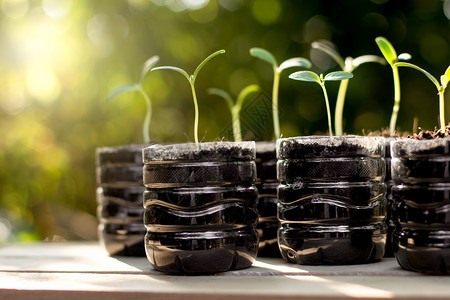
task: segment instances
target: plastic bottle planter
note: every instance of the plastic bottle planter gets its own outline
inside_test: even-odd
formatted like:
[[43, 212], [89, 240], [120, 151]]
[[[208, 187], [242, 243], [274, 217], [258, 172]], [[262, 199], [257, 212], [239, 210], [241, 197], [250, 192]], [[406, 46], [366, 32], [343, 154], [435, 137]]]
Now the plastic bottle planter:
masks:
[[155, 145], [144, 149], [144, 183], [147, 188], [144, 194], [144, 205], [145, 209], [144, 222], [147, 229], [145, 244], [147, 256], [152, 266], [158, 270], [171, 273], [184, 273], [191, 274], [219, 272], [250, 267], [255, 259], [258, 248], [258, 238], [256, 227], [258, 216], [257, 209], [258, 193], [254, 184], [256, 179], [255, 142], [215, 142], [213, 143], [200, 143], [197, 148], [195, 144]]
[[142, 183], [142, 169], [143, 165], [142, 160], [142, 145], [127, 145], [127, 146], [104, 148], [97, 148], [96, 153], [97, 175], [97, 200], [98, 206], [97, 215], [100, 223], [98, 229], [100, 241], [110, 255], [141, 256], [145, 256], [144, 239], [146, 230], [142, 220], [144, 209], [142, 206], [142, 196], [145, 189]]
[[450, 138], [432, 140], [405, 140], [392, 142], [391, 146], [392, 156], [392, 175], [396, 185], [391, 189], [394, 201], [393, 216], [396, 227], [393, 238], [393, 248], [396, 259], [404, 269], [423, 272], [440, 273], [450, 273]]
[[386, 203], [385, 196], [386, 188], [383, 182], [385, 173], [384, 150], [384, 138], [350, 136], [335, 137], [311, 136], [282, 139], [277, 141], [277, 170], [280, 183], [278, 190], [279, 201], [278, 208], [278, 216], [281, 223], [278, 234], [279, 245], [283, 257], [289, 262], [301, 264], [356, 264], [373, 262], [383, 257], [386, 237], [384, 218]]
[[393, 141], [401, 139], [401, 138], [390, 137], [385, 139], [385, 153], [386, 171], [385, 182], [387, 190], [386, 195], [387, 202], [386, 211], [386, 232], [387, 234], [385, 252], [384, 257], [395, 257], [392, 249], [392, 245], [393, 233], [395, 229], [395, 224], [392, 218], [392, 208], [393, 204], [392, 193], [392, 187], [394, 184], [391, 174], [391, 150], [390, 143]]
[[277, 191], [278, 183], [276, 171], [276, 165], [277, 161], [276, 156], [276, 146], [275, 142], [256, 142], [256, 159], [257, 177], [256, 186], [259, 192], [258, 197], [259, 198], [258, 205], [259, 220], [257, 228], [259, 236], [259, 247], [258, 256], [265, 257], [280, 257], [280, 253], [277, 240], [277, 233], [279, 225], [277, 217], [277, 202], [278, 204]]

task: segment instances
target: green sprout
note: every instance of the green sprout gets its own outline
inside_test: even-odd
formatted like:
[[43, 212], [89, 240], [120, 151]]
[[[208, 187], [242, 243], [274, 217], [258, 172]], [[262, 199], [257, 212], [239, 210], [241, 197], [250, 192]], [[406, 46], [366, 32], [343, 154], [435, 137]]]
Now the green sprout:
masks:
[[230, 111], [232, 119], [232, 124], [234, 140], [238, 142], [242, 141], [241, 129], [240, 118], [240, 112], [245, 99], [247, 99], [247, 96], [252, 93], [257, 92], [261, 89], [259, 86], [255, 84], [246, 87], [240, 92], [238, 96], [236, 101], [233, 101], [232, 97], [226, 92], [220, 89], [216, 88], [212, 88], [208, 89], [209, 93], [223, 98], [226, 102]]
[[390, 121], [389, 126], [390, 135], [394, 135], [395, 132], [400, 104], [401, 93], [400, 92], [400, 81], [399, 77], [398, 68], [395, 64], [400, 60], [408, 60], [412, 57], [409, 53], [404, 53], [397, 56], [397, 54], [394, 48], [390, 42], [386, 38], [382, 37], [377, 37], [375, 40], [378, 46], [384, 57], [392, 69], [394, 85], [394, 103]]
[[[348, 72], [352, 72], [358, 67], [362, 64], [370, 62], [374, 62], [382, 64], [386, 64], [386, 61], [382, 57], [374, 55], [366, 55], [360, 56], [356, 58], [348, 57], [344, 59], [337, 51], [325, 44], [320, 42], [314, 42], [310, 45], [314, 48], [322, 51], [331, 57], [340, 67], [344, 71]], [[341, 81], [339, 88], [336, 104], [335, 111], [335, 133], [340, 136], [343, 135], [343, 111], [345, 99], [349, 81], [349, 78]]]
[[398, 62], [393, 65], [396, 67], [409, 67], [417, 70], [421, 72], [431, 80], [436, 87], [438, 91], [439, 99], [439, 116], [440, 128], [442, 132], [445, 132], [445, 127], [446, 125], [445, 120], [444, 97], [445, 91], [447, 87], [450, 80], [450, 64], [444, 73], [440, 78], [440, 83], [435, 77], [425, 70], [413, 64], [404, 62]]
[[190, 75], [184, 70], [180, 68], [171, 66], [163, 66], [151, 69], [151, 71], [164, 69], [173, 70], [178, 72], [182, 74], [189, 82], [191, 89], [193, 98], [194, 106], [194, 114], [195, 112], [194, 121], [194, 141], [197, 146], [199, 142], [198, 135], [199, 111], [197, 98], [195, 90], [195, 81], [199, 72], [206, 63], [214, 57], [220, 54], [225, 53], [225, 50], [220, 50], [215, 52], [210, 55], [199, 64], [192, 75]]
[[325, 81], [339, 81], [349, 79], [353, 77], [353, 74], [348, 72], [342, 71], [331, 72], [324, 77], [322, 73], [319, 75], [311, 71], [299, 71], [289, 75], [289, 78], [301, 81], [314, 82], [318, 83], [321, 87], [324, 95], [327, 113], [328, 121], [329, 132], [330, 136], [333, 136], [330, 107], [327, 92], [325, 86]]
[[108, 102], [113, 98], [122, 93], [130, 91], [139, 91], [144, 98], [146, 102], [146, 113], [143, 126], [143, 137], [144, 143], [150, 143], [149, 127], [152, 113], [151, 100], [149, 96], [143, 87], [143, 82], [146, 75], [151, 68], [158, 62], [159, 58], [158, 56], [153, 56], [146, 61], [143, 65], [141, 69], [140, 75], [137, 83], [133, 84], [129, 84], [124, 86], [119, 87], [112, 91], [107, 97]]
[[289, 59], [283, 62], [279, 66], [274, 56], [268, 51], [264, 49], [260, 48], [251, 48], [250, 53], [251, 55], [271, 64], [273, 67], [273, 71], [274, 75], [272, 93], [272, 108], [275, 140], [276, 139], [280, 138], [280, 126], [278, 108], [278, 102], [279, 86], [280, 76], [283, 70], [293, 67], [298, 67], [311, 68], [311, 62], [304, 58], [298, 57]]

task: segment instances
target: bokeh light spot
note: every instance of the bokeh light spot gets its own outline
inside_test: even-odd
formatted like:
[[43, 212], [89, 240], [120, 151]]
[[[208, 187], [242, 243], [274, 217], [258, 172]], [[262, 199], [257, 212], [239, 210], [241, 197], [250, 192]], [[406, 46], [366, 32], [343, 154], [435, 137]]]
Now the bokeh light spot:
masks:
[[252, 70], [243, 68], [240, 68], [232, 73], [229, 79], [229, 84], [232, 96], [233, 95], [238, 95], [242, 89], [248, 85], [257, 83], [258, 79]]
[[445, 0], [447, 1], [443, 1], [443, 11], [446, 17], [450, 20], [450, 0]]
[[209, 2], [209, 0], [181, 0], [185, 6], [189, 9], [196, 10], [201, 9], [207, 6]]
[[[313, 65], [317, 67], [321, 70], [327, 70], [332, 68], [336, 66], [337, 64], [335, 60], [333, 59], [328, 55], [322, 51], [314, 48], [311, 48], [310, 53], [310, 58]], [[322, 43], [330, 47], [339, 52], [335, 45], [327, 40], [318, 40]]]
[[73, 0], [43, 0], [42, 5], [44, 11], [49, 17], [54, 18], [60, 18], [64, 17], [70, 13], [73, 4]]
[[224, 8], [230, 11], [235, 11], [239, 9], [242, 5], [243, 0], [218, 0], [219, 4]]
[[133, 8], [135, 9], [142, 10], [146, 10], [148, 7], [150, 3], [148, 0], [128, 0], [129, 5]]
[[[319, 97], [321, 96], [315, 95], [303, 95], [297, 99], [298, 105], [298, 111], [301, 116], [308, 121], [315, 122], [323, 118], [325, 113], [324, 100]], [[326, 125], [324, 122], [324, 129]]]
[[201, 7], [203, 8], [201, 9], [194, 10], [190, 12], [191, 19], [199, 23], [207, 23], [212, 21], [216, 18], [218, 11], [218, 6], [217, 2], [213, 1], [210, 4], [205, 7]]
[[7, 240], [11, 233], [11, 228], [12, 228], [11, 224], [8, 220], [4, 218], [0, 218], [0, 242], [3, 242]]
[[27, 13], [29, 9], [29, 4], [28, 0], [3, 0], [2, 5], [2, 10], [7, 17], [14, 19], [19, 19], [24, 17]]
[[372, 12], [367, 14], [363, 17], [363, 21], [366, 25], [376, 29], [377, 30], [381, 30], [385, 31], [389, 29], [389, 23], [386, 18], [386, 17], [379, 13]]
[[122, 40], [128, 36], [129, 30], [129, 25], [125, 18], [119, 14], [107, 15], [109, 14], [98, 14], [93, 17], [89, 21], [87, 25], [87, 31], [89, 39], [97, 46], [97, 54], [101, 57], [106, 57], [110, 55], [113, 51], [115, 47], [116, 40]]
[[55, 101], [59, 97], [61, 90], [61, 85], [58, 79], [55, 75], [52, 69], [47, 65], [36, 65], [31, 67], [27, 70], [27, 74], [26, 78], [27, 86], [29, 93], [39, 102], [45, 104], [49, 104]]
[[304, 27], [304, 36], [307, 41], [312, 42], [319, 39], [330, 40], [331, 38], [331, 31], [332, 33], [331, 27], [326, 17], [320, 15], [316, 15], [309, 19], [306, 23]]
[[28, 103], [28, 101], [25, 96], [24, 92], [18, 84], [11, 84], [11, 85], [2, 89], [0, 93], [0, 106], [2, 110], [8, 114], [13, 115], [19, 114], [25, 108]]
[[382, 113], [378, 112], [364, 112], [366, 113], [362, 113], [357, 116], [354, 122], [354, 127], [356, 131], [359, 131], [364, 129], [366, 132], [371, 130], [369, 129], [371, 128], [367, 128], [367, 125], [370, 124], [373, 126], [377, 126], [374, 128], [381, 128], [382, 120]]
[[282, 8], [280, 3], [276, 0], [257, 0], [253, 2], [252, 9], [252, 13], [255, 20], [262, 24], [267, 25], [274, 23], [277, 21], [281, 14]]
[[439, 35], [431, 33], [421, 37], [419, 45], [420, 52], [424, 59], [428, 61], [429, 63], [438, 65], [441, 64], [448, 64], [449, 47], [448, 42]]

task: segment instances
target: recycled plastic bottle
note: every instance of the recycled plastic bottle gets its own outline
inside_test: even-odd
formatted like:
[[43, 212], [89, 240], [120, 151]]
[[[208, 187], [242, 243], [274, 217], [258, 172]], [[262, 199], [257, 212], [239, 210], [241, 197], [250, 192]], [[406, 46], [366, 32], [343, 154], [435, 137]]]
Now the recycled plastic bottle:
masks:
[[384, 255], [386, 236], [384, 219], [386, 211], [386, 206], [384, 176], [385, 172], [384, 151], [384, 139], [372, 137], [344, 136], [333, 137], [315, 136], [278, 139], [277, 144], [277, 153], [278, 161], [277, 168], [280, 184], [278, 188], [278, 215], [281, 223], [278, 233], [279, 244], [282, 255], [288, 262], [300, 264], [357, 264], [374, 262], [381, 259]]
[[255, 152], [255, 142], [213, 142], [196, 144], [155, 145], [144, 149], [144, 184], [147, 188], [143, 198], [145, 208], [144, 223], [147, 229], [145, 241], [146, 253], [151, 265], [156, 269], [164, 272], [190, 274], [206, 274], [246, 268], [252, 265], [258, 250], [258, 236], [256, 228], [258, 217], [257, 209], [258, 193], [254, 184], [256, 179]]

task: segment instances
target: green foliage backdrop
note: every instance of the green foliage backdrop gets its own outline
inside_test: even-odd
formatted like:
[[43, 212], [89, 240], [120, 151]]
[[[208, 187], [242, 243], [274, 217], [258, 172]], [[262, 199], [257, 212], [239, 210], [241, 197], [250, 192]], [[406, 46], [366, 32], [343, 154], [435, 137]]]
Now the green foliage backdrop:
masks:
[[[345, 1], [269, 0], [48, 0], [1, 0], [0, 16], [0, 242], [43, 239], [58, 235], [66, 239], [96, 239], [95, 169], [94, 162], [94, 148], [142, 142], [141, 126], [145, 111], [145, 101], [136, 93], [126, 93], [106, 103], [107, 94], [118, 86], [135, 82], [142, 64], [149, 56], [160, 55], [159, 65], [179, 66], [191, 73], [200, 61], [216, 50], [225, 49], [227, 53], [216, 58], [203, 69], [196, 82], [200, 111], [200, 139], [207, 141], [225, 137], [231, 121], [225, 102], [207, 93], [207, 88], [214, 87], [225, 90], [235, 97], [248, 84], [259, 84], [262, 91], [242, 108], [244, 139], [271, 140], [273, 135], [270, 112], [266, 103], [270, 102], [272, 71], [269, 65], [249, 55], [251, 46], [269, 49], [281, 61], [298, 55], [309, 59], [314, 63], [313, 72], [324, 73], [338, 70], [336, 64], [318, 51], [311, 50], [310, 43], [316, 40], [327, 40], [335, 44], [343, 56], [381, 55], [374, 41], [376, 36], [384, 36], [390, 40], [399, 53], [406, 52], [412, 54], [412, 62], [423, 67], [436, 76], [442, 74], [450, 62], [450, 0], [351, 0]], [[344, 114], [345, 132], [358, 134], [388, 126], [393, 100], [392, 76], [389, 67], [368, 63], [357, 70], [350, 82]], [[144, 85], [153, 101], [153, 115], [150, 133], [152, 140], [159, 143], [192, 141], [193, 109], [189, 86], [185, 79], [172, 72], [151, 72], [146, 78]], [[287, 72], [282, 75], [280, 86], [281, 132], [285, 136], [324, 133], [327, 129], [325, 109], [320, 89], [313, 85], [289, 80]], [[418, 125], [430, 129], [438, 124], [438, 104], [435, 88], [426, 78], [412, 70], [401, 69], [402, 100], [398, 125], [403, 130], [412, 131], [414, 117], [418, 118]], [[333, 111], [338, 83], [327, 86]]]

